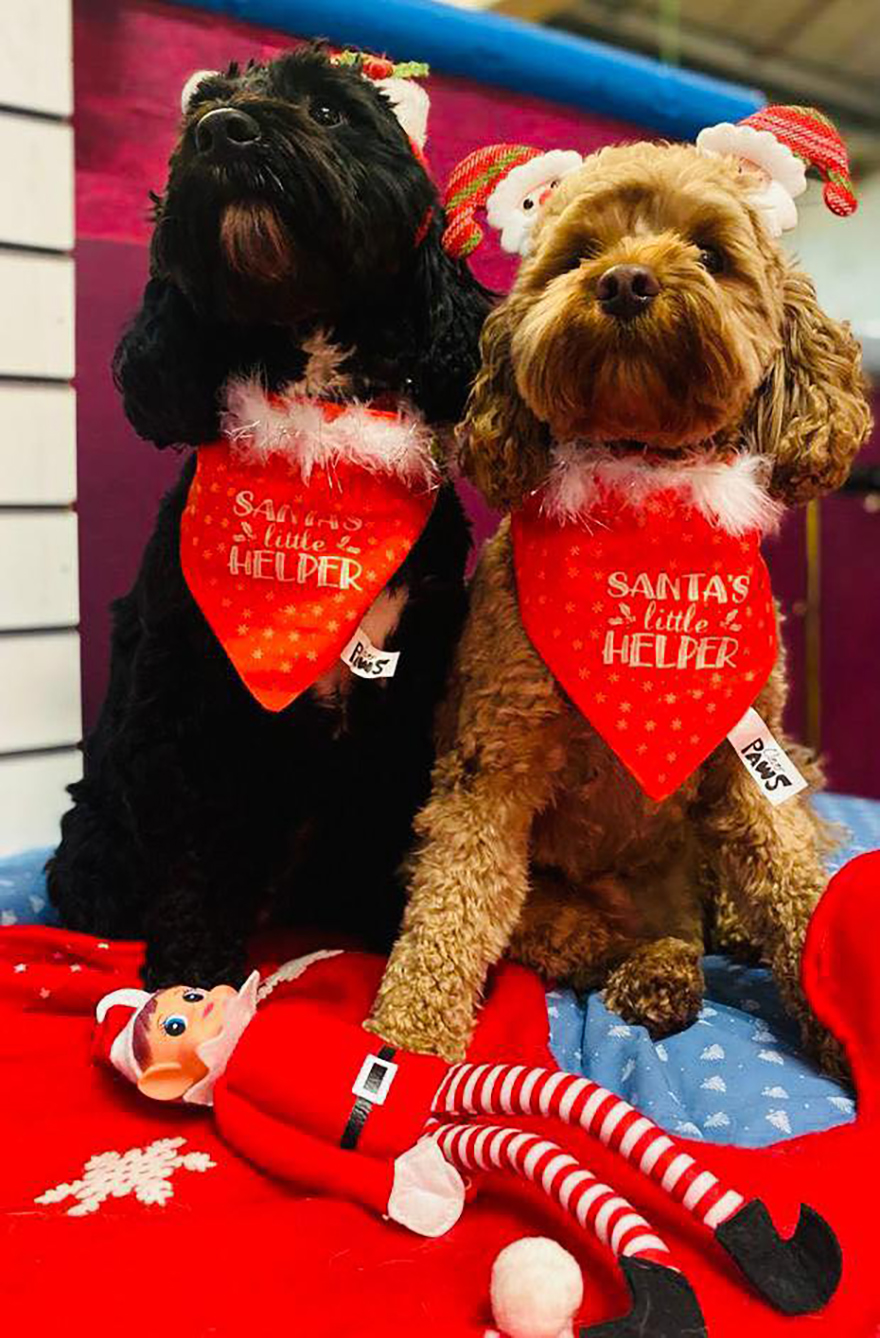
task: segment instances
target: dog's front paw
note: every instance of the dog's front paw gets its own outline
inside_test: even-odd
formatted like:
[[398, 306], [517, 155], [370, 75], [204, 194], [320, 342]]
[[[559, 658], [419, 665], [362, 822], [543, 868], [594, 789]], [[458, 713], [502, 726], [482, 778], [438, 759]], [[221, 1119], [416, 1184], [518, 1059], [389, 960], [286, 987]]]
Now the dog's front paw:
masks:
[[473, 1015], [467, 1010], [463, 1010], [459, 999], [445, 1008], [440, 990], [422, 993], [408, 984], [391, 986], [386, 982], [382, 986], [371, 1016], [365, 1024], [366, 1028], [396, 1047], [416, 1053], [436, 1055], [451, 1063], [459, 1062], [465, 1058], [473, 1027]]
[[604, 1006], [627, 1022], [645, 1026], [653, 1037], [660, 1037], [684, 1029], [695, 1021], [703, 1000], [704, 980], [698, 948], [676, 938], [665, 938], [638, 948], [609, 976], [604, 992]]

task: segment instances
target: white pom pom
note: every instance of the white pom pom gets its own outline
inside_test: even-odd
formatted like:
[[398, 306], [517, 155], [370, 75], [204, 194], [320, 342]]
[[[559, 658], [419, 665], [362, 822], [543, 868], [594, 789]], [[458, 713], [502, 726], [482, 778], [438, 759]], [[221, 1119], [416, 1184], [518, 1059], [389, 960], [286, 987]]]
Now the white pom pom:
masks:
[[186, 114], [190, 102], [196, 90], [201, 82], [209, 77], [216, 75], [219, 71], [213, 70], [202, 69], [194, 72], [189, 76], [185, 82], [181, 91], [181, 110]]
[[500, 1331], [509, 1338], [571, 1338], [573, 1319], [583, 1301], [583, 1282], [580, 1267], [571, 1254], [553, 1240], [541, 1237], [527, 1237], [514, 1242], [499, 1253], [493, 1266], [490, 1287], [493, 1316]]

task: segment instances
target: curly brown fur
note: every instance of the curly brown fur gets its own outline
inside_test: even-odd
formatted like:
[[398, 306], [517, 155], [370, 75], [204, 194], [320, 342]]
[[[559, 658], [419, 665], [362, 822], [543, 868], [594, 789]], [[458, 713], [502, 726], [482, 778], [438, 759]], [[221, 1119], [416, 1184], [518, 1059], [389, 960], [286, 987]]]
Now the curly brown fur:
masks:
[[[470, 615], [458, 650], [446, 747], [435, 766], [432, 797], [416, 821], [421, 843], [412, 863], [409, 905], [377, 999], [370, 1026], [398, 1044], [460, 1058], [467, 1045], [487, 969], [504, 951], [558, 979], [605, 986], [608, 1005], [659, 1034], [691, 1022], [703, 995], [699, 958], [706, 945], [706, 903], [719, 902], [721, 930], [771, 963], [785, 1003], [802, 1022], [805, 1038], [835, 1068], [836, 1048], [811, 1017], [799, 983], [800, 956], [807, 923], [826, 882], [822, 859], [827, 837], [803, 795], [773, 809], [756, 789], [727, 743], [720, 745], [673, 795], [659, 803], [649, 800], [578, 709], [563, 695], [526, 636], [519, 618], [509, 527], [505, 522], [485, 551], [473, 583]], [[554, 440], [578, 452], [666, 453], [670, 461], [734, 449], [770, 457], [769, 492], [787, 502], [801, 501], [841, 482], [870, 425], [856, 346], [848, 330], [820, 312], [811, 282], [786, 260], [746, 200], [750, 179], [732, 161], [702, 157], [692, 147], [640, 145], [603, 150], [562, 183], [539, 220], [534, 253], [524, 262], [511, 294], [486, 322], [481, 369], [461, 434], [463, 468], [492, 501], [514, 505], [548, 477]], [[595, 286], [608, 267], [623, 263], [649, 265], [659, 280], [659, 294], [638, 319], [616, 321], [603, 310]], [[775, 736], [794, 751], [812, 790], [822, 782], [816, 760], [784, 738], [785, 669], [781, 656], [754, 705]]]

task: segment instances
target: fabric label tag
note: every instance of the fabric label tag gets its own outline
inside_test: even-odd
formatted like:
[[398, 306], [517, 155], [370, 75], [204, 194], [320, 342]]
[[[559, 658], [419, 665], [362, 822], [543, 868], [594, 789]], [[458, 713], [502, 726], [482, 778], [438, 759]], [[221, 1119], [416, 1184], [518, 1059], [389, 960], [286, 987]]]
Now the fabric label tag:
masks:
[[373, 645], [363, 628], [359, 626], [355, 633], [342, 650], [340, 658], [357, 676], [368, 679], [394, 677], [401, 652], [382, 651]]
[[727, 736], [743, 765], [770, 805], [778, 806], [806, 788], [808, 783], [771, 733], [768, 727], [754, 708], [750, 708]]

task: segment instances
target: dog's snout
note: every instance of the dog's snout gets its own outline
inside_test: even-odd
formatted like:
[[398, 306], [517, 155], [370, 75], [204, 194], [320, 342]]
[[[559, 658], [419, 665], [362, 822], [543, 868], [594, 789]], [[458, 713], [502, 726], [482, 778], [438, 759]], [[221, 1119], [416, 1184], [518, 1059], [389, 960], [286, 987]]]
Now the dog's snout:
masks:
[[620, 320], [631, 320], [648, 308], [660, 291], [660, 284], [655, 273], [646, 266], [618, 264], [605, 271], [598, 280], [596, 291], [597, 298], [604, 312]]
[[253, 116], [234, 108], [216, 108], [203, 116], [197, 124], [195, 133], [196, 145], [201, 154], [222, 154], [246, 149], [259, 140], [261, 136], [260, 126]]

